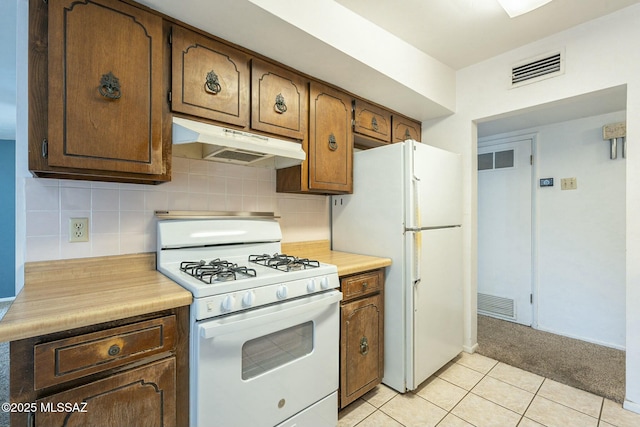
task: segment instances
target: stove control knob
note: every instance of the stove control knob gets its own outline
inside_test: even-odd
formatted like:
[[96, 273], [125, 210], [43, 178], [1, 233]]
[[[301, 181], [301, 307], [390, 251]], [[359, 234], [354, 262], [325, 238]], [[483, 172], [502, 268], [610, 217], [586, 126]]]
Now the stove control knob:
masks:
[[242, 305], [245, 307], [251, 307], [253, 304], [255, 300], [255, 295], [254, 291], [249, 291], [244, 294], [244, 295], [242, 299]]
[[222, 302], [222, 311], [226, 312], [231, 311], [234, 307], [235, 302], [235, 298], [231, 295], [226, 295], [228, 296], [225, 296]]
[[279, 286], [276, 292], [276, 295], [278, 299], [283, 299], [287, 298], [287, 294], [288, 290], [286, 286], [284, 285], [280, 285], [282, 286]]
[[321, 280], [320, 284], [322, 289], [325, 290], [329, 288], [329, 281], [327, 277], [323, 277]]
[[315, 279], [311, 279], [307, 284], [307, 290], [310, 294], [311, 293], [316, 291], [316, 286]]

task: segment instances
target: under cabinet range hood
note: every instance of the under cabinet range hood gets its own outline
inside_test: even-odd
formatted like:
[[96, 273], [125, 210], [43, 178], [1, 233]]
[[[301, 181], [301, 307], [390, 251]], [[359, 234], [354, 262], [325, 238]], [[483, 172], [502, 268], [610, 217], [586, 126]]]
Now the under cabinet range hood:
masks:
[[173, 140], [172, 151], [174, 156], [195, 159], [200, 159], [251, 166], [279, 169], [299, 165], [304, 161], [306, 155], [300, 143], [293, 142], [240, 131], [177, 117], [173, 117]]

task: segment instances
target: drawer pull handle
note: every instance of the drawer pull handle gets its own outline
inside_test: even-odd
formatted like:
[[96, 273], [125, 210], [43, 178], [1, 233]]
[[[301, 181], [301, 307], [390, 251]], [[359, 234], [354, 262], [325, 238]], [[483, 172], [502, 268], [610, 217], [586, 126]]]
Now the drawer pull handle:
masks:
[[332, 151], [336, 151], [338, 147], [337, 141], [335, 136], [332, 132], [329, 136], [328, 141], [329, 139], [329, 149]]
[[121, 349], [120, 348], [118, 345], [112, 345], [108, 350], [108, 351], [109, 356], [115, 356], [119, 354]]
[[363, 336], [360, 341], [360, 352], [363, 356], [367, 354], [369, 350], [369, 347], [367, 338], [364, 336]]
[[375, 117], [372, 117], [371, 124], [371, 128], [375, 131], [377, 132], [379, 128], [378, 125], [377, 121]]
[[362, 286], [363, 290], [366, 290], [368, 286], [368, 282], [363, 282]]
[[103, 74], [101, 78], [100, 83], [99, 91], [102, 96], [109, 99], [116, 100], [121, 97], [121, 92], [119, 79], [111, 72], [107, 73], [108, 74]]
[[274, 106], [275, 111], [280, 114], [285, 113], [287, 110], [287, 106], [284, 98], [282, 94], [277, 94], [276, 99]]
[[205, 91], [215, 95], [219, 93], [222, 89], [220, 84], [218, 75], [212, 70], [207, 73], [205, 84]]

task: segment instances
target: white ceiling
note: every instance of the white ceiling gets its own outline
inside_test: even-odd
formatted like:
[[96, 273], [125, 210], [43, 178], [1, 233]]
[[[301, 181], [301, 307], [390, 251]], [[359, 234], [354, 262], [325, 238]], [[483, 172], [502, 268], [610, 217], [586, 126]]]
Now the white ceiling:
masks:
[[[503, 11], [496, 0], [334, 0], [453, 69], [459, 69], [587, 21], [636, 3], [640, 0], [556, 0], [528, 14], [512, 19]], [[252, 50], [389, 107], [412, 117], [424, 120], [446, 114], [446, 109], [363, 64], [357, 60], [315, 39], [311, 35], [262, 9], [248, 0], [185, 0], [178, 2], [171, 0], [138, 0], [143, 4]], [[11, 0], [10, 12], [0, 16], [0, 35], [3, 42], [0, 52], [0, 105], [10, 109], [0, 110], [0, 139], [15, 134], [15, 105], [10, 105], [11, 101], [15, 102], [15, 63], [11, 56], [11, 46], [15, 46], [15, 5], [19, 0]], [[594, 104], [619, 106], [623, 98], [622, 91], [613, 91], [594, 98]], [[304, 7], [305, 0], [290, 1], [290, 7]], [[518, 122], [514, 116], [500, 119], [495, 123]], [[484, 123], [481, 128], [486, 131], [490, 123]], [[531, 110], [521, 114], [532, 115]]]
[[636, 3], [640, 0], [555, 0], [531, 12], [511, 19], [495, 0], [334, 0], [433, 57], [455, 69], [460, 69], [529, 43]]

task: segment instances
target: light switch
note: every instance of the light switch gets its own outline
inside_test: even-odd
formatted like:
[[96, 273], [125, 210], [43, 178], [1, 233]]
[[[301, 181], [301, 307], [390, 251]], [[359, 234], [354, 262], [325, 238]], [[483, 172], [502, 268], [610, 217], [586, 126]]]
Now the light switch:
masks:
[[573, 190], [577, 189], [577, 178], [573, 177], [569, 178], [562, 178], [561, 181], [561, 190]]

